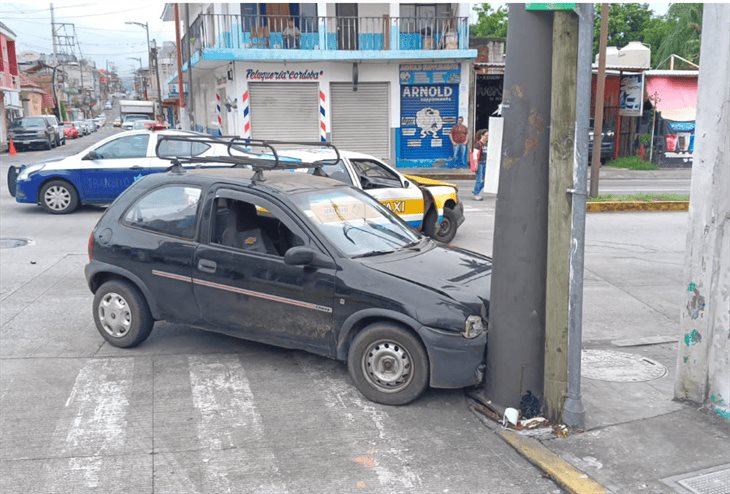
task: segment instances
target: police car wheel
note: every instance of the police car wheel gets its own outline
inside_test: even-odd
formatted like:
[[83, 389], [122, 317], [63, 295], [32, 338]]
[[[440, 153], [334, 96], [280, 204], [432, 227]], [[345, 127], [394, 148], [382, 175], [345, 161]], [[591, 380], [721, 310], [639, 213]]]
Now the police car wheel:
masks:
[[367, 327], [357, 334], [350, 347], [348, 354], [348, 370], [358, 390], [369, 400], [386, 405], [404, 405], [411, 402], [420, 396], [429, 384], [429, 363], [427, 353], [418, 338], [408, 330], [390, 323], [376, 323]]
[[62, 180], [52, 180], [47, 183], [41, 188], [40, 195], [40, 203], [44, 210], [52, 214], [66, 214], [75, 210], [79, 204], [78, 195], [75, 188], [67, 182]]
[[126, 280], [112, 280], [100, 285], [95, 294], [93, 304], [93, 314], [96, 327], [103, 338], [113, 346], [121, 348], [130, 348], [138, 345], [147, 339], [154, 325], [154, 321], [145, 298], [135, 286]]
[[436, 228], [434, 235], [435, 239], [444, 243], [448, 243], [452, 241], [456, 234], [458, 226], [457, 215], [451, 208], [444, 208], [444, 214], [441, 223]]

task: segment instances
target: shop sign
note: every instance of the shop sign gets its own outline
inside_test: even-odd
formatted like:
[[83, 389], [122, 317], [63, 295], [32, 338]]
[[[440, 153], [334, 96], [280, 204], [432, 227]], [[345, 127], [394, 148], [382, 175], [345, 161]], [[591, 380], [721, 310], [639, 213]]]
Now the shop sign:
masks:
[[400, 158], [407, 159], [449, 158], [453, 152], [448, 133], [456, 122], [458, 114], [458, 84], [429, 84], [427, 85], [401, 85], [401, 119], [400, 123], [401, 143], [401, 149]]
[[303, 70], [290, 70], [268, 71], [248, 68], [250, 69], [246, 69], [246, 80], [253, 81], [318, 81], [323, 77], [324, 71], [322, 70], [311, 70], [307, 69]]
[[454, 63], [452, 64], [402, 64], [400, 67], [400, 81], [401, 85], [438, 84], [460, 84], [461, 70], [460, 64]]
[[644, 78], [643, 74], [632, 74], [630, 75], [621, 75], [620, 80], [619, 107], [619, 114], [622, 116], [642, 116], [643, 111], [644, 89]]

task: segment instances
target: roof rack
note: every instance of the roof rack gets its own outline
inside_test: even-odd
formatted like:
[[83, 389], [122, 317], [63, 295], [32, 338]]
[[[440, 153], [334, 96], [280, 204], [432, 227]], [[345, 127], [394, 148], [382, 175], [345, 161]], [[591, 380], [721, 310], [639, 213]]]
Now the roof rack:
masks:
[[[325, 176], [321, 170], [322, 166], [337, 164], [340, 159], [340, 154], [337, 148], [329, 142], [261, 140], [244, 138], [237, 136], [213, 136], [198, 134], [174, 135], [162, 135], [158, 138], [155, 151], [158, 158], [170, 160], [172, 165], [167, 170], [178, 173], [184, 173], [183, 164], [198, 164], [209, 163], [251, 167], [254, 171], [253, 181], [264, 181], [263, 171], [272, 170], [314, 169], [314, 174]], [[290, 150], [294, 147], [323, 148], [328, 149], [334, 152], [334, 156], [310, 162], [286, 156], [286, 151], [283, 146]], [[192, 147], [196, 142], [214, 147], [218, 152], [201, 156], [193, 156]], [[171, 146], [167, 143], [175, 142], [189, 144], [191, 151], [188, 155], [179, 153], [179, 146]]]

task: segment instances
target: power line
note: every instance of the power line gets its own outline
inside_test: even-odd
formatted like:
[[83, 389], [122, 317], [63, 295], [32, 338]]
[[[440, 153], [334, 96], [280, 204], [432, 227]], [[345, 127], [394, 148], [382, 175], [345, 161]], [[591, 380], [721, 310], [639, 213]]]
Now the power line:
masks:
[[[106, 16], [111, 15], [128, 12], [143, 10], [147, 7], [137, 7], [139, 8], [128, 9], [117, 11], [94, 14], [69, 15], [63, 16], [66, 18], [74, 18], [95, 17]], [[17, 20], [24, 19], [19, 17], [4, 17], [4, 19]]]

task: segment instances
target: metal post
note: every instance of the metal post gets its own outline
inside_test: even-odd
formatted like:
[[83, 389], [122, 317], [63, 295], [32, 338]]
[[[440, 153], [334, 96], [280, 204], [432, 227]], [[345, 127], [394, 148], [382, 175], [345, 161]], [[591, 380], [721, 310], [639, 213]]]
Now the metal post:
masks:
[[519, 405], [522, 394], [530, 391], [538, 400], [542, 400], [543, 382], [548, 171], [548, 130], [550, 110], [552, 43], [552, 14], [548, 12], [527, 12], [524, 4], [509, 4], [508, 51], [507, 55], [503, 103], [504, 129], [499, 186], [495, 219], [494, 260], [491, 289], [489, 341], [484, 396], [499, 407]]
[[593, 146], [590, 179], [590, 197], [596, 197], [598, 192], [603, 124], [603, 119], [605, 92], [606, 48], [607, 42], [608, 20], [608, 4], [604, 3], [601, 7], [601, 20], [599, 50], [599, 63], [596, 88]]
[[568, 342], [568, 387], [563, 409], [563, 422], [570, 427], [585, 428], [585, 410], [582, 402], [581, 385], [582, 321], [585, 230], [587, 186], [588, 150], [588, 139], [591, 93], [593, 28], [594, 20], [593, 4], [579, 4], [577, 10], [579, 17], [578, 50], [578, 59], [576, 85], [576, 123], [574, 181], [574, 191], [572, 197], [572, 212], [570, 270]]
[[189, 4], [185, 3], [185, 20], [188, 50], [188, 87], [189, 95], [187, 101], [188, 105], [187, 112], [190, 125], [190, 130], [195, 130], [194, 105], [194, 101], [192, 96], [194, 92], [193, 90], [192, 77], [192, 60], [193, 56], [192, 51], [192, 46], [190, 32], [190, 26]]
[[180, 30], [180, 23], [179, 4], [175, 2], [174, 6], [175, 22], [176, 44], [176, 50], [178, 89], [179, 96], [178, 101], [178, 122], [183, 129], [183, 114], [185, 106], [184, 85], [182, 71], [182, 57], [181, 50], [182, 52]]

